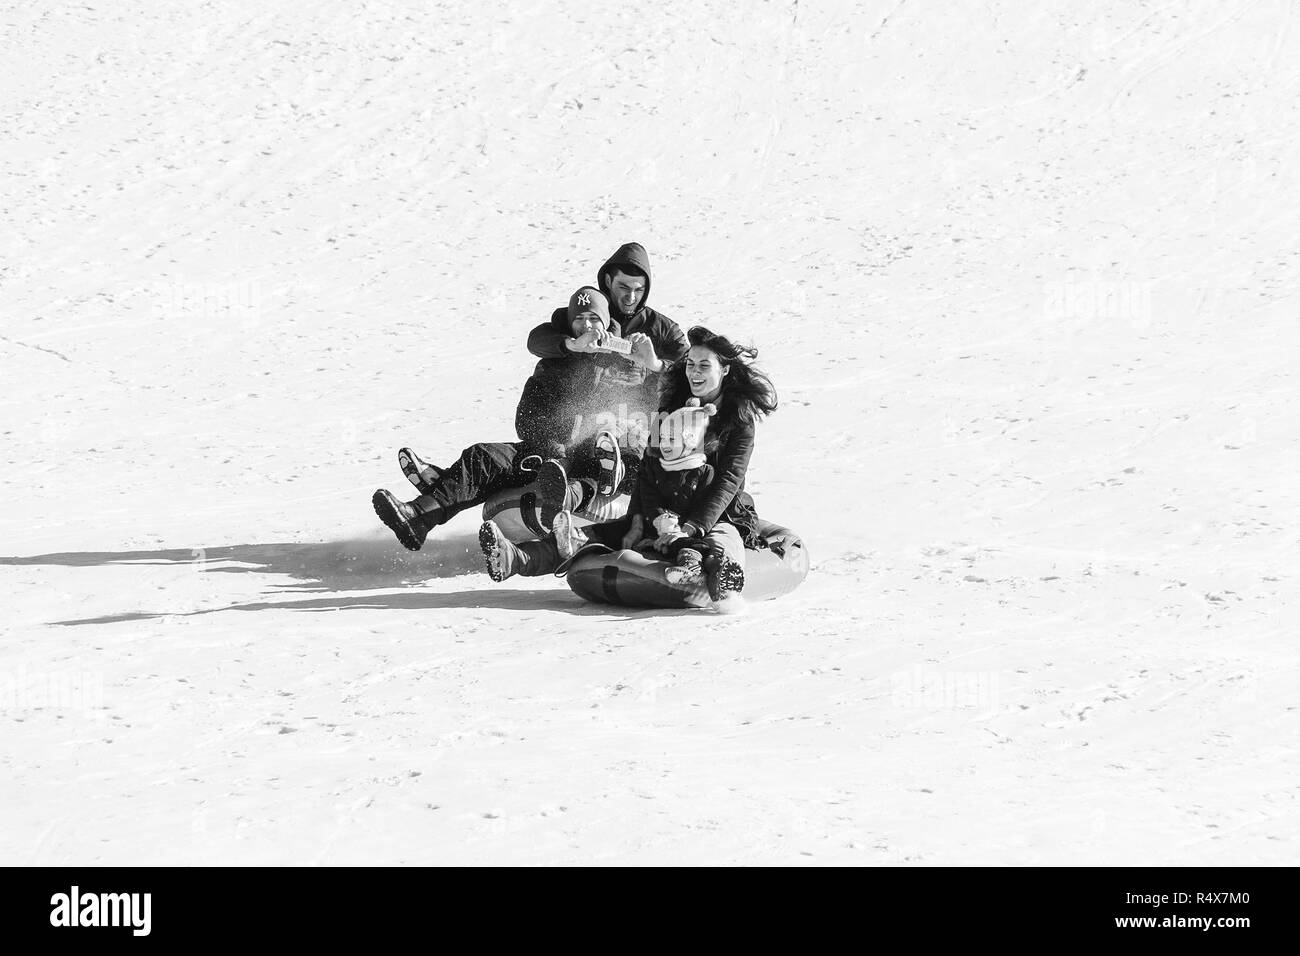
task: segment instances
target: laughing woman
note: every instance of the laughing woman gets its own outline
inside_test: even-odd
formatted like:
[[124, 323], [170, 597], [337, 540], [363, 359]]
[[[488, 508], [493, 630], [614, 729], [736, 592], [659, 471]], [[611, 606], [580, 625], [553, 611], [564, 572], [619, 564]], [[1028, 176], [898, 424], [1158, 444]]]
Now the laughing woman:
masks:
[[756, 422], [777, 409], [777, 395], [770, 379], [752, 363], [758, 352], [698, 326], [688, 331], [689, 351], [667, 374], [659, 419], [658, 437], [643, 460], [638, 487], [632, 539], [639, 524], [643, 538], [637, 547], [656, 550], [675, 562], [680, 574], [705, 574], [711, 599], [720, 602], [744, 588], [745, 547], [761, 548], [752, 498], [744, 492], [745, 476], [754, 450]]

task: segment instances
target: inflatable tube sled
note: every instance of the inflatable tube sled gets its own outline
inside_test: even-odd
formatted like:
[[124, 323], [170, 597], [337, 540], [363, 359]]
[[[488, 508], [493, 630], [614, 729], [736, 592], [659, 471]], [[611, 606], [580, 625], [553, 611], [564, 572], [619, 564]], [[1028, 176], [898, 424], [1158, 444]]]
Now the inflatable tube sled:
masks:
[[[574, 592], [588, 601], [637, 607], [686, 608], [709, 607], [711, 602], [703, 581], [671, 582], [665, 574], [670, 565], [667, 561], [648, 558], [632, 550], [612, 551], [597, 544], [575, 556], [567, 571], [566, 581]], [[784, 555], [769, 549], [746, 552], [744, 599], [767, 600], [783, 596], [796, 588], [808, 576], [807, 550], [799, 543], [784, 548]], [[770, 543], [792, 535], [788, 529], [770, 522], [759, 521], [759, 534]]]
[[[541, 528], [540, 507], [535, 483], [523, 487], [506, 489], [490, 496], [483, 506], [483, 519], [494, 521], [509, 540], [516, 543], [544, 537], [549, 533]], [[625, 493], [598, 503], [594, 501], [586, 508], [574, 512], [576, 526], [605, 523], [625, 517], [631, 497]]]

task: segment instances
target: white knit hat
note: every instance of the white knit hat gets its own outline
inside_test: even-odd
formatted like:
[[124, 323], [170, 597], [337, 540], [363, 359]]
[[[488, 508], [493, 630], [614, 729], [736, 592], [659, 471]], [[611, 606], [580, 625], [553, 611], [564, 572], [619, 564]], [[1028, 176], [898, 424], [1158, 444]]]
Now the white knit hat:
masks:
[[660, 423], [658, 445], [662, 458], [662, 467], [668, 471], [678, 471], [696, 468], [705, 464], [706, 458], [702, 448], [709, 417], [716, 413], [716, 408], [712, 403], [701, 406], [698, 398], [690, 397], [685, 406], [662, 417]]

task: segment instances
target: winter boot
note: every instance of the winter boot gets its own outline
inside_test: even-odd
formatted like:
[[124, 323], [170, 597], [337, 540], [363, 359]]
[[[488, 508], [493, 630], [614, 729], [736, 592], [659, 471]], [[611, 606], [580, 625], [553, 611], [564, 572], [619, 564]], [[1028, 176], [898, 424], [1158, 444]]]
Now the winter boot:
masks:
[[610, 431], [601, 431], [594, 439], [595, 457], [598, 468], [598, 476], [596, 480], [596, 494], [604, 498], [612, 497], [622, 484], [625, 477], [625, 471], [618, 442]]
[[442, 475], [442, 470], [420, 459], [413, 450], [407, 447], [403, 447], [398, 452], [398, 463], [404, 475], [421, 495], [428, 495]]
[[706, 564], [706, 582], [710, 598], [715, 603], [722, 602], [740, 593], [744, 587], [744, 571], [740, 564], [724, 555], [719, 554], [711, 557]]
[[373, 495], [372, 504], [378, 517], [395, 535], [400, 543], [410, 551], [419, 551], [431, 529], [441, 523], [441, 510], [434, 505], [427, 505], [419, 499], [409, 502], [402, 502], [385, 489], [379, 489]]
[[665, 576], [669, 582], [676, 584], [686, 581], [696, 581], [702, 576], [703, 572], [702, 566], [703, 556], [700, 551], [692, 547], [684, 547], [677, 554], [674, 564], [665, 571]]
[[561, 562], [554, 540], [550, 538], [514, 543], [508, 539], [494, 521], [488, 520], [480, 527], [479, 540], [485, 559], [487, 572], [493, 581], [499, 583], [516, 574], [528, 577], [544, 575], [555, 571]]
[[483, 523], [479, 532], [479, 541], [485, 560], [487, 572], [492, 581], [499, 583], [516, 574], [517, 567], [521, 562], [521, 554], [517, 546], [504, 535], [494, 521], [488, 520]]
[[573, 511], [560, 511], [555, 517], [552, 527], [558, 553], [562, 561], [569, 561], [576, 552], [590, 542], [584, 529], [575, 523]]
[[556, 459], [547, 459], [539, 469], [536, 482], [540, 509], [540, 521], [543, 529], [550, 530], [557, 515], [563, 511], [573, 511], [582, 504], [584, 488], [582, 483], [569, 479], [563, 464]]

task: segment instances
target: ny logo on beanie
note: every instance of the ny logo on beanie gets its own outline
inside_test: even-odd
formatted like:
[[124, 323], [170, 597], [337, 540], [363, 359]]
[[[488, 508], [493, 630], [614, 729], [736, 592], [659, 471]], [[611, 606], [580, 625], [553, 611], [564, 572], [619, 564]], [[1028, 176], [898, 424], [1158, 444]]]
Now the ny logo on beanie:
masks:
[[604, 294], [590, 286], [585, 286], [578, 289], [570, 298], [567, 311], [568, 320], [572, 322], [581, 315], [588, 314], [594, 314], [599, 317], [603, 325], [609, 326], [610, 320], [608, 302]]

